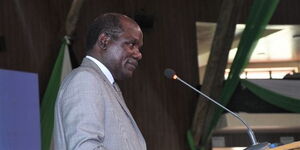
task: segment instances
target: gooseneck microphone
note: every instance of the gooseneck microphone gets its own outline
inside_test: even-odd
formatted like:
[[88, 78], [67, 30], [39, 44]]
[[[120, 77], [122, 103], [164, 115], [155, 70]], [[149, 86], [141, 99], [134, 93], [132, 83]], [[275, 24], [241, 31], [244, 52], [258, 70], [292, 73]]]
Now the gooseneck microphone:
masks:
[[239, 120], [246, 126], [248, 135], [249, 135], [251, 142], [252, 146], [245, 149], [250, 150], [267, 149], [268, 149], [269, 143], [267, 142], [262, 143], [258, 143], [255, 136], [253, 131], [245, 121], [237, 114], [233, 112], [219, 103], [208, 96], [195, 88], [186, 82], [181, 79], [176, 75], [175, 71], [169, 68], [167, 68], [166, 70], [165, 68], [164, 74], [167, 78], [177, 80], [181, 82], [195, 91], [204, 97], [209, 100], [223, 109], [227, 111], [232, 115]]

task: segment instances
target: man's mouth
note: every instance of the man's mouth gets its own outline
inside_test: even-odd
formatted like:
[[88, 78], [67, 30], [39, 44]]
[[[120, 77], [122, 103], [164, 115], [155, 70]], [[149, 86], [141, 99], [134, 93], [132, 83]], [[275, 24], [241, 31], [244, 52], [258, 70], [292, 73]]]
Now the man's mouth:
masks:
[[139, 63], [135, 60], [130, 60], [126, 63], [129, 65], [129, 70], [133, 71], [137, 68], [138, 64]]

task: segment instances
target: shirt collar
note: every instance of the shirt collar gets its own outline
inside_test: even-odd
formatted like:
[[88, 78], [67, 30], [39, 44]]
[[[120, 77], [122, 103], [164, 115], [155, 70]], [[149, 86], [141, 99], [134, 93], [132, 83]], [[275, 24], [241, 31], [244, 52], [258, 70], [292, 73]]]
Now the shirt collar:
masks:
[[111, 73], [108, 69], [108, 68], [104, 66], [101, 62], [94, 58], [90, 56], [86, 56], [86, 58], [87, 58], [94, 62], [95, 64], [96, 62], [96, 64], [104, 74], [111, 84], [113, 84], [115, 82], [113, 77]]

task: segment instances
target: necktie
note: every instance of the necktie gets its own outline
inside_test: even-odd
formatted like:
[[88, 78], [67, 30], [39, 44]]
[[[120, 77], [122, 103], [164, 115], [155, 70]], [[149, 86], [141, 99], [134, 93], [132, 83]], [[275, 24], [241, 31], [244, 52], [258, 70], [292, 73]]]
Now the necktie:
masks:
[[115, 81], [113, 84], [114, 89], [115, 89], [120, 95], [121, 91], [117, 83]]
[[120, 96], [122, 103], [125, 103], [124, 100], [122, 93], [117, 83], [115, 82], [114, 81], [113, 86], [118, 95]]

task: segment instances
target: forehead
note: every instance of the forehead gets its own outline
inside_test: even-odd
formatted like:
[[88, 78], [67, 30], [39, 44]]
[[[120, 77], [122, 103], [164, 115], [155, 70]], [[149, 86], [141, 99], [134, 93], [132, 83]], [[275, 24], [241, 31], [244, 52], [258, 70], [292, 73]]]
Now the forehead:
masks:
[[143, 34], [139, 26], [132, 20], [128, 18], [121, 18], [120, 21], [122, 25], [123, 33], [122, 32], [123, 37], [132, 38], [136, 40], [138, 40], [142, 41], [143, 39]]

